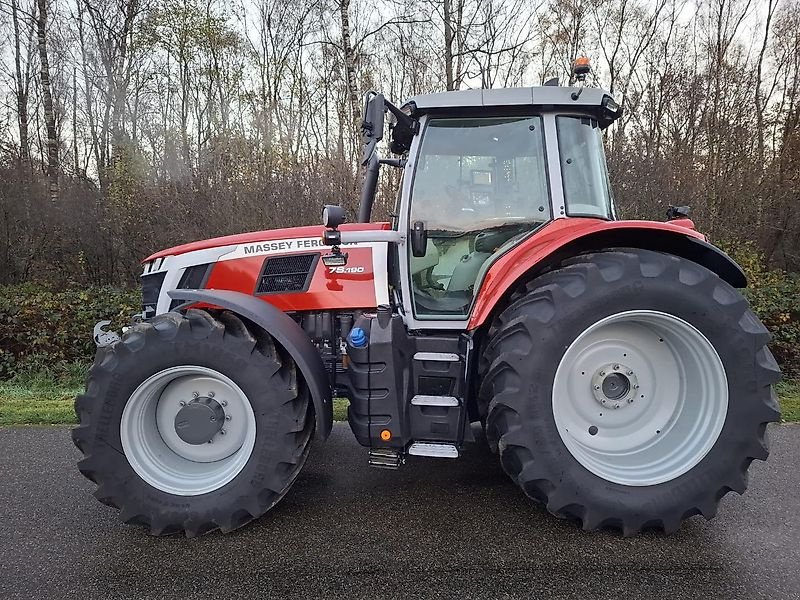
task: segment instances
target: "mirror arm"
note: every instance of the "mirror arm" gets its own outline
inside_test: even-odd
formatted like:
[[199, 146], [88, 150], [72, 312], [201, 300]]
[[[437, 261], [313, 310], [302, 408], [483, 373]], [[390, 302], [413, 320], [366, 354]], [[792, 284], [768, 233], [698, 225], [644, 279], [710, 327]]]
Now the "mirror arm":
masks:
[[380, 165], [380, 160], [377, 151], [373, 151], [366, 164], [365, 177], [362, 189], [359, 207], [357, 222], [364, 223], [368, 223], [370, 219], [378, 182], [378, 177]]
[[405, 242], [405, 236], [399, 232], [394, 230], [382, 230], [346, 231], [342, 231], [340, 241], [341, 245], [378, 242], [383, 242], [399, 244]]
[[383, 159], [382, 157], [379, 161], [380, 164], [383, 165], [391, 166], [399, 168], [404, 168], [407, 162], [407, 160], [403, 158], [389, 158]]

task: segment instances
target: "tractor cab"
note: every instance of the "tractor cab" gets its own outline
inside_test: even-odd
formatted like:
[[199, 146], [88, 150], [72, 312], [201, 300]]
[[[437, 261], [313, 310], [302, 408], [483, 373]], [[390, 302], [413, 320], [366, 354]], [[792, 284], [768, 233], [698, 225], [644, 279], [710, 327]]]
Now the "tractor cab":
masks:
[[[407, 324], [414, 329], [463, 329], [486, 273], [496, 259], [553, 220], [572, 216], [613, 221], [615, 214], [600, 132], [622, 113], [610, 95], [599, 89], [546, 86], [532, 88], [452, 91], [414, 97], [399, 109], [376, 92], [366, 98], [363, 123], [365, 180], [358, 220], [369, 222], [380, 164], [405, 169], [393, 226], [399, 234], [395, 258], [398, 281], [392, 282]], [[381, 159], [376, 146], [383, 136], [385, 111], [390, 114], [390, 148], [400, 159]]]

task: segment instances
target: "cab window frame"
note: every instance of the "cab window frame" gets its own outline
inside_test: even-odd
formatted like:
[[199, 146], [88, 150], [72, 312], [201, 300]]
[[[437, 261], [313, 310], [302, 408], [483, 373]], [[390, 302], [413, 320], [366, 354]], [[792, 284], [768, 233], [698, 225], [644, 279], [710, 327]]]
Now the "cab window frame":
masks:
[[[519, 234], [512, 239], [517, 238], [514, 244], [505, 243], [501, 245], [502, 250], [493, 252], [481, 266], [474, 283], [472, 296], [463, 314], [449, 314], [444, 312], [430, 313], [419, 312], [415, 296], [415, 285], [412, 273], [412, 256], [410, 246], [406, 248], [405, 257], [410, 296], [409, 303], [414, 320], [421, 322], [440, 321], [465, 321], [469, 319], [485, 276], [491, 266], [503, 256], [556, 219], [551, 180], [553, 166], [548, 158], [548, 142], [550, 137], [547, 133], [546, 117], [554, 118], [553, 113], [538, 111], [534, 112], [513, 110], [513, 111], [490, 114], [459, 111], [457, 114], [431, 114], [425, 121], [414, 162], [414, 169], [409, 182], [409, 196], [404, 216], [410, 229], [412, 222], [412, 212], [417, 181], [417, 176], [421, 169], [424, 144], [432, 124], [437, 121], [448, 120], [501, 120], [505, 119], [512, 120], [537, 119], [538, 131], [543, 169], [545, 198], [543, 203], [546, 208], [545, 219], [527, 231]], [[453, 237], [461, 237], [471, 232], [464, 231]], [[556, 139], [556, 148], [558, 151], [558, 144]]]
[[[584, 113], [556, 113], [554, 117], [555, 123], [556, 141], [559, 159], [559, 171], [562, 185], [565, 215], [569, 217], [592, 218], [610, 221], [616, 220], [615, 205], [605, 151], [603, 146], [602, 133], [603, 129], [597, 117]], [[572, 202], [569, 197], [568, 189], [566, 183], [567, 179], [563, 163], [566, 157], [562, 150], [564, 146], [562, 130], [560, 125], [564, 119], [579, 120], [579, 121], [588, 120], [592, 123], [592, 128], [597, 129], [602, 150], [601, 155], [602, 160], [601, 164], [605, 187], [606, 215], [602, 215], [575, 211], [570, 209]]]

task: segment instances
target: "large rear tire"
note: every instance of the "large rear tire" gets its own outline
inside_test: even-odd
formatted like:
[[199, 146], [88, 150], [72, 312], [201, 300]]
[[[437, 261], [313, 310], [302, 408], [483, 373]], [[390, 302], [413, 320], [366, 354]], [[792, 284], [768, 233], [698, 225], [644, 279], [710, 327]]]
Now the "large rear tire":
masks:
[[86, 393], [77, 397], [75, 407], [80, 423], [72, 432], [73, 441], [85, 456], [79, 463], [80, 472], [99, 485], [94, 495], [102, 502], [120, 509], [123, 522], [145, 525], [153, 535], [184, 533], [190, 537], [216, 529], [229, 532], [264, 514], [284, 496], [301, 470], [309, 452], [314, 422], [308, 391], [291, 358], [262, 330], [226, 311], [215, 317], [205, 311], [190, 310], [185, 314], [167, 313], [131, 327], [116, 344], [99, 349], [88, 379]]
[[492, 324], [485, 347], [480, 402], [487, 407], [487, 439], [498, 447], [503, 468], [530, 498], [543, 502], [554, 516], [581, 520], [584, 530], [615, 527], [628, 536], [649, 528], [677, 531], [683, 520], [697, 513], [712, 519], [721, 498], [729, 491], [745, 492], [748, 467], [753, 459], [767, 459], [766, 424], [780, 417], [772, 386], [781, 374], [766, 345], [770, 336], [738, 292], [704, 267], [675, 256], [642, 250], [604, 252], [580, 256], [529, 283]]

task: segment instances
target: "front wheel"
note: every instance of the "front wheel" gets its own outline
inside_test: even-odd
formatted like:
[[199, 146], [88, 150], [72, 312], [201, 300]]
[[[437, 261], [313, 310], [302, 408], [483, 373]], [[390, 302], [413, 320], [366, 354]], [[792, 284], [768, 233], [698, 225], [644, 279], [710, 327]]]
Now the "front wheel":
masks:
[[87, 381], [87, 392], [76, 399], [76, 412], [81, 423], [73, 431], [73, 441], [85, 456], [78, 466], [84, 475], [99, 485], [95, 494], [100, 501], [120, 509], [123, 521], [145, 525], [154, 535], [184, 532], [189, 537], [219, 528], [226, 533], [260, 516], [285, 495], [307, 458], [314, 424], [306, 386], [297, 376], [294, 364], [265, 332], [226, 311], [216, 317], [205, 311], [191, 310], [184, 314], [168, 313], [131, 327], [115, 345], [100, 349]]
[[580, 519], [585, 530], [614, 526], [629, 535], [650, 527], [674, 532], [685, 518], [698, 513], [713, 518], [719, 500], [729, 491], [744, 492], [750, 461], [767, 458], [766, 424], [780, 418], [771, 385], [779, 379], [779, 370], [766, 345], [770, 336], [739, 293], [708, 270], [688, 260], [643, 249], [586, 254], [533, 281], [494, 323], [487, 341], [480, 398], [488, 408], [487, 437], [499, 447], [503, 469], [534, 499], [541, 500], [555, 516]]

